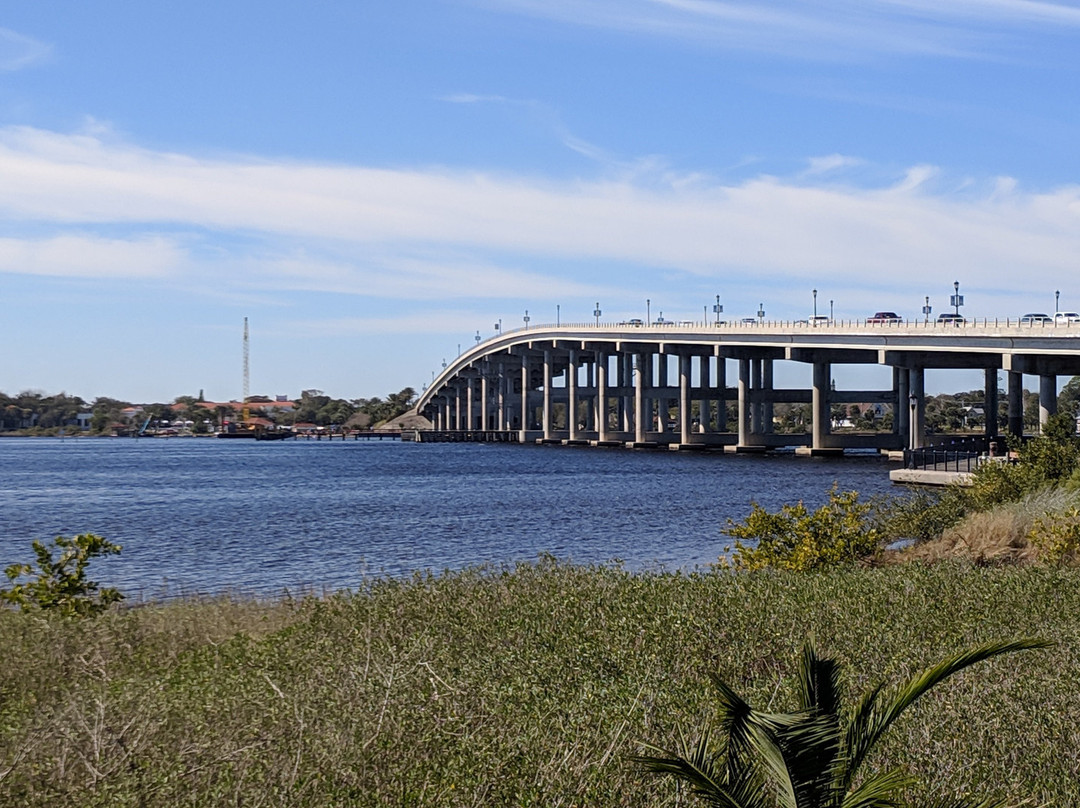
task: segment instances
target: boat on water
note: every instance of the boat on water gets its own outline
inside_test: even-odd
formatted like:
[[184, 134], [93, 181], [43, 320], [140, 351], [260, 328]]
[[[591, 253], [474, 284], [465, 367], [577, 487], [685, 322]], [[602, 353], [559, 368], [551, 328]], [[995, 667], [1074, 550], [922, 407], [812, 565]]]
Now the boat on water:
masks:
[[293, 431], [286, 429], [280, 429], [276, 430], [267, 430], [255, 431], [254, 436], [255, 440], [270, 441], [283, 440], [294, 436]]
[[279, 428], [275, 426], [267, 426], [259, 423], [239, 424], [227, 423], [222, 431], [217, 433], [217, 438], [228, 439], [251, 439], [265, 441], [273, 441], [282, 440], [296, 436], [290, 428]]

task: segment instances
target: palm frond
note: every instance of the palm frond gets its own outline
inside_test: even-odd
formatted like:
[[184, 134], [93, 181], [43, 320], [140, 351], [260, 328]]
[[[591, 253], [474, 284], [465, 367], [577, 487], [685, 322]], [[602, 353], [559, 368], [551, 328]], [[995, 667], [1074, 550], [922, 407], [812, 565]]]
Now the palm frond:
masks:
[[960, 799], [948, 799], [935, 802], [922, 807], [925, 808], [1007, 808], [1010, 804], [1008, 800], [997, 798], [988, 798], [980, 800], [962, 798]]
[[906, 804], [902, 797], [903, 791], [915, 782], [915, 778], [897, 769], [886, 771], [867, 780], [859, 785], [859, 787], [843, 795], [839, 804], [840, 808], [897, 808]]
[[747, 788], [752, 778], [749, 772], [732, 783], [727, 782], [725, 775], [715, 764], [715, 760], [710, 750], [710, 736], [706, 730], [692, 747], [684, 742], [678, 753], [648, 744], [644, 745], [659, 755], [633, 756], [629, 759], [647, 771], [662, 774], [669, 774], [687, 783], [693, 793], [702, 798], [709, 804], [718, 808], [765, 808], [764, 804], [754, 798], [755, 793], [760, 795], [760, 788]]
[[813, 640], [809, 639], [805, 644], [799, 668], [799, 707], [803, 710], [816, 710], [833, 716], [838, 712], [841, 696], [839, 677], [841, 666], [835, 659], [819, 657]]
[[877, 695], [881, 688], [876, 688], [872, 700], [864, 698], [851, 723], [847, 734], [848, 742], [848, 760], [846, 776], [849, 785], [867, 755], [891, 725], [919, 698], [929, 690], [953, 675], [977, 663], [1008, 653], [1048, 647], [1054, 643], [1041, 639], [1027, 638], [1021, 640], [986, 644], [955, 655], [917, 674], [903, 684], [891, 701], [883, 705], [878, 702]]

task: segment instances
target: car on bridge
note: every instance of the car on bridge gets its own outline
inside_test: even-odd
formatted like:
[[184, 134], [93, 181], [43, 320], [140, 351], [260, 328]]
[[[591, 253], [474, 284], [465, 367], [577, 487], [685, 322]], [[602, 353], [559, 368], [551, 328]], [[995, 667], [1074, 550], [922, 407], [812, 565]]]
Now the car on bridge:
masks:
[[890, 311], [880, 311], [875, 313], [872, 317], [868, 318], [866, 322], [869, 324], [890, 324], [901, 323], [902, 319], [897, 313]]
[[966, 319], [961, 315], [957, 313], [951, 313], [948, 312], [939, 314], [936, 321], [938, 325], [950, 325], [959, 326], [966, 323]]
[[1055, 312], [1054, 321], [1057, 324], [1069, 324], [1080, 323], [1080, 313], [1074, 312]]
[[1055, 320], [1045, 313], [1027, 313], [1022, 316], [1018, 322], [1022, 325], [1035, 325], [1052, 324]]
[[823, 326], [832, 324], [832, 320], [829, 316], [823, 315], [814, 315], [809, 320], [809, 324], [812, 326]]
[[643, 321], [639, 318], [634, 318], [624, 321], [618, 323], [619, 326], [641, 327], [644, 325]]

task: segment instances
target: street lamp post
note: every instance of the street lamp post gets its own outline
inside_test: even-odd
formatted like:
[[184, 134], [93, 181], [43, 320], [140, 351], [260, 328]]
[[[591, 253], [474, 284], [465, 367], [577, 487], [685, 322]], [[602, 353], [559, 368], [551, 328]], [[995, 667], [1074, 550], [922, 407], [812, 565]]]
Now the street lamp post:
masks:
[[1060, 311], [1059, 301], [1060, 297], [1060, 290], [1055, 290], [1055, 314]]
[[909, 420], [909, 449], [914, 450], [918, 447], [916, 439], [916, 429], [917, 425], [916, 420], [917, 415], [918, 397], [915, 393], [910, 393], [909, 398], [910, 417]]
[[813, 300], [813, 315], [816, 320], [817, 314], [817, 295], [818, 291], [816, 288], [812, 290]]
[[561, 325], [561, 305], [557, 304], [557, 327]]
[[530, 319], [531, 319], [529, 315], [528, 310], [525, 310], [523, 319], [525, 328], [527, 329], [529, 325]]
[[833, 312], [834, 304], [834, 300], [830, 299], [829, 303], [830, 307], [830, 316], [829, 314], [830, 321], [830, 325], [833, 321], [834, 317], [834, 310]]
[[959, 293], [959, 282], [954, 280], [954, 294], [949, 303], [954, 306], [956, 316], [959, 317], [959, 309], [963, 304], [963, 297]]
[[759, 308], [757, 314], [759, 322], [763, 322], [764, 317], [765, 315], [765, 311], [763, 307], [763, 302], [759, 304]]
[[929, 317], [932, 311], [932, 308], [929, 303], [929, 296], [925, 296], [925, 302], [922, 308], [922, 312], [924, 315], [924, 324], [928, 323]]
[[595, 319], [595, 322], [598, 327], [599, 324], [599, 319], [602, 313], [601, 311], [599, 302], [596, 302], [595, 307], [593, 314]]
[[647, 310], [646, 325], [651, 324], [651, 299], [646, 299]]
[[713, 307], [713, 310], [715, 314], [716, 325], [719, 325], [720, 319], [720, 315], [723, 311], [723, 307], [720, 302], [720, 296], [718, 293], [716, 296], [716, 302]]
[[481, 341], [481, 336], [479, 330], [477, 330], [474, 338], [478, 346]]

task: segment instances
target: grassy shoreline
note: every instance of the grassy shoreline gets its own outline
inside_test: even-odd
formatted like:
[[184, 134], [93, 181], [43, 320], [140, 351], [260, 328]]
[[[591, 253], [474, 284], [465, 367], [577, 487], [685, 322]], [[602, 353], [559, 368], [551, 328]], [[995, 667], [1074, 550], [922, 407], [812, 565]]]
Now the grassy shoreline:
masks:
[[1041, 805], [1080, 804], [1080, 688], [1080, 571], [1034, 567], [978, 567], [957, 563], [798, 573], [649, 574], [546, 563], [374, 582], [366, 592], [303, 600], [174, 602], [116, 610], [95, 621], [48, 621], [37, 615], [0, 612], [0, 639], [6, 658], [0, 676], [0, 803], [32, 806], [325, 805], [674, 805], [673, 792], [625, 764], [643, 740], [667, 744], [682, 726], [697, 727], [711, 712], [706, 670], [718, 669], [761, 706], [789, 704], [795, 658], [807, 633], [851, 665], [853, 689], [930, 664], [960, 648], [992, 640], [1036, 635], [1057, 641], [1057, 647], [979, 666], [934, 693], [899, 724], [884, 746], [880, 765], [900, 763], [919, 775], [922, 795], [994, 791]]

